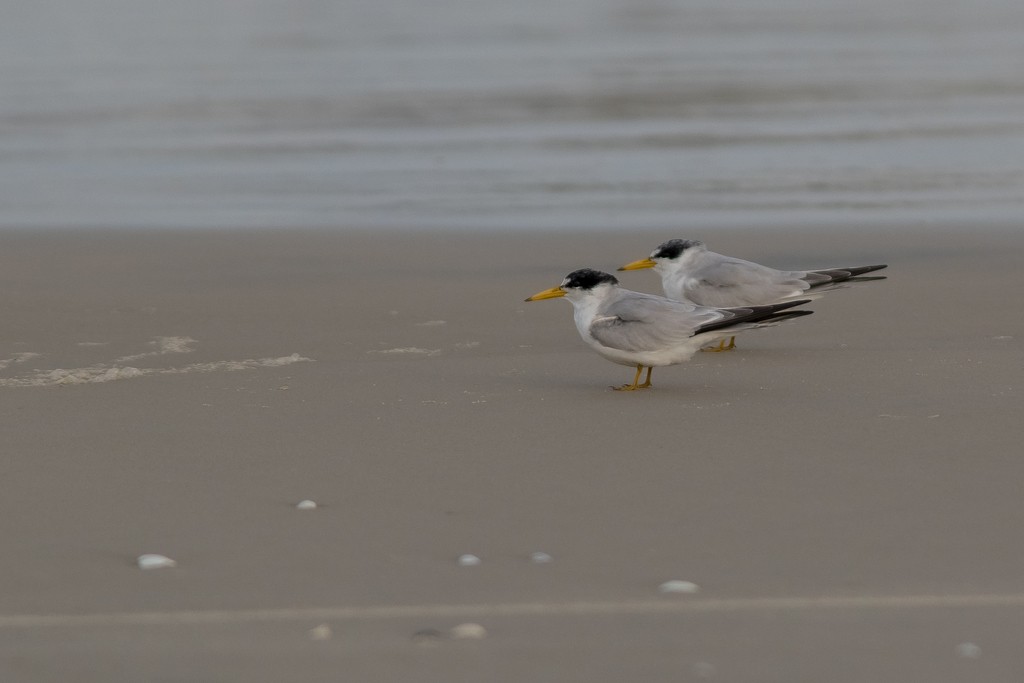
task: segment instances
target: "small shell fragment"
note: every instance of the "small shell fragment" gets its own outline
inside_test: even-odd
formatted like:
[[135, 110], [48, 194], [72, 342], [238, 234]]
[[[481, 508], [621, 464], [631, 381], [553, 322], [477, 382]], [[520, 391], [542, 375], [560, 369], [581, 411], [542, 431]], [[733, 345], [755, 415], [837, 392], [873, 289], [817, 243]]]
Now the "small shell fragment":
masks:
[[460, 555], [457, 561], [460, 566], [478, 566], [481, 562], [480, 558], [472, 554], [464, 554]]
[[710, 679], [716, 676], [717, 670], [713, 664], [706, 662], [697, 662], [693, 667], [693, 672], [696, 677], [702, 679]]
[[137, 567], [144, 570], [164, 568], [177, 566], [176, 561], [163, 555], [155, 554], [142, 554], [137, 559]]
[[464, 623], [453, 627], [450, 631], [450, 637], [453, 639], [484, 639], [487, 635], [487, 631], [482, 625], [475, 623]]
[[295, 505], [296, 509], [301, 510], [309, 510], [316, 509], [318, 506], [316, 502], [312, 500], [307, 499], [300, 501]]
[[548, 553], [540, 551], [531, 554], [530, 558], [533, 563], [542, 564], [546, 563], [550, 563], [553, 559]]
[[328, 624], [324, 623], [308, 630], [307, 634], [310, 639], [316, 641], [325, 641], [330, 639], [334, 633]]
[[699, 591], [699, 586], [696, 584], [688, 581], [680, 580], [672, 580], [662, 583], [659, 587], [659, 592], [664, 593], [695, 593]]

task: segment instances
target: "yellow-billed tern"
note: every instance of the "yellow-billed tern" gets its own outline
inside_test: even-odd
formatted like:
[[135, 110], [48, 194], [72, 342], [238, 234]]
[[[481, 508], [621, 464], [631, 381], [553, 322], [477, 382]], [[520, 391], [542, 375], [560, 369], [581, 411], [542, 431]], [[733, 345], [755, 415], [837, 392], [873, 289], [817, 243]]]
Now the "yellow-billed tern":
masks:
[[[811, 314], [805, 310], [788, 310], [809, 300], [797, 300], [763, 306], [714, 308], [623, 289], [613, 275], [590, 269], [581, 269], [568, 274], [559, 286], [542, 291], [526, 299], [528, 302], [565, 296], [573, 306], [576, 326], [583, 340], [600, 355], [613, 362], [636, 367], [634, 382], [615, 388], [619, 390], [635, 390], [650, 387], [653, 367], [672, 365], [688, 361], [703, 345], [732, 336], [741, 331], [777, 324], [783, 320]], [[646, 366], [647, 374], [644, 384], [639, 383], [641, 373]]]
[[[752, 262], [709, 251], [703, 242], [696, 240], [673, 239], [662, 243], [646, 258], [626, 264], [617, 270], [624, 271], [652, 268], [660, 275], [665, 296], [676, 301], [690, 301], [703, 306], [720, 307], [756, 306], [780, 302], [803, 296], [811, 289], [821, 291], [844, 286], [840, 283], [884, 279], [884, 277], [857, 277], [887, 267], [886, 265], [877, 265], [804, 271], [783, 271]], [[724, 341], [718, 350], [733, 349], [733, 341], [725, 348]]]

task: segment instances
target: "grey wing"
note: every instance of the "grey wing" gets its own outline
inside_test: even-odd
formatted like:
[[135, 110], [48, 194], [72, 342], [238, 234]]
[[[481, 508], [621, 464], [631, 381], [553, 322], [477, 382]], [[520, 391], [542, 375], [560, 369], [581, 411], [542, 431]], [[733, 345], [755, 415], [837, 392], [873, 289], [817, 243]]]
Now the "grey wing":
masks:
[[600, 309], [589, 329], [591, 336], [603, 345], [608, 347], [631, 352], [655, 351], [680, 343], [693, 336], [700, 326], [732, 317], [736, 314], [687, 303], [636, 293], [629, 295], [608, 303]]
[[810, 284], [802, 279], [805, 274], [801, 272], [781, 271], [747, 261], [727, 258], [718, 263], [694, 272], [684, 291], [690, 290], [693, 299], [706, 306], [727, 307], [761, 305], [798, 295], [809, 288]]

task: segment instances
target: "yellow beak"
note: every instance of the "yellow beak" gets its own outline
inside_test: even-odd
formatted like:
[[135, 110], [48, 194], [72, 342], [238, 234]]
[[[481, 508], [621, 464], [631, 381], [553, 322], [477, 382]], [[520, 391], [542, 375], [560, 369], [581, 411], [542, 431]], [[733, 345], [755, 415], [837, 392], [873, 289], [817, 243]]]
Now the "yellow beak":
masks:
[[649, 258], [639, 260], [635, 261], [618, 268], [619, 271], [625, 271], [652, 268], [656, 266], [656, 262]]
[[559, 286], [558, 286], [537, 293], [526, 299], [527, 302], [553, 298], [563, 297], [567, 292]]

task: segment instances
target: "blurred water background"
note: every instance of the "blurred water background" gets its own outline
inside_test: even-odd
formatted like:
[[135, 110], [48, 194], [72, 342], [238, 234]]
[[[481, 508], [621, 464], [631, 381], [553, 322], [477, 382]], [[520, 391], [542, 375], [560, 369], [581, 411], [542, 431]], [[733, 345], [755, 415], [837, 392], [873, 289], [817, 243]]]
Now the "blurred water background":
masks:
[[468, 229], [691, 228], [738, 225], [1015, 225], [1024, 205], [1024, 3], [1019, 0], [218, 0], [4, 0], [0, 25], [0, 227], [290, 227]]

